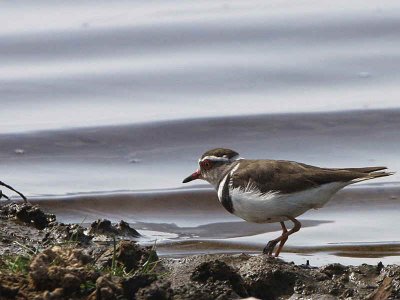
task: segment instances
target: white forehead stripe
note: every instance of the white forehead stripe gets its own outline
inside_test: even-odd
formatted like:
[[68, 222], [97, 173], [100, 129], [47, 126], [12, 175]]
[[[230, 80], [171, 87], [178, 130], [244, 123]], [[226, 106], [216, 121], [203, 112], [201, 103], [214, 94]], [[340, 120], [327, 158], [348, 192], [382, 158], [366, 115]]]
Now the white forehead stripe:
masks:
[[229, 160], [234, 161], [238, 160], [242, 160], [245, 158], [243, 158], [238, 155], [237, 155], [233, 157]]
[[242, 159], [238, 154], [230, 159], [226, 157], [209, 156], [205, 156], [204, 158], [200, 159], [199, 158], [199, 163], [205, 160], [217, 161], [221, 161], [225, 162], [234, 161]]
[[199, 159], [199, 162], [206, 160], [219, 161], [228, 161], [230, 160], [226, 157], [209, 156], [208, 156], [203, 157], [205, 158]]

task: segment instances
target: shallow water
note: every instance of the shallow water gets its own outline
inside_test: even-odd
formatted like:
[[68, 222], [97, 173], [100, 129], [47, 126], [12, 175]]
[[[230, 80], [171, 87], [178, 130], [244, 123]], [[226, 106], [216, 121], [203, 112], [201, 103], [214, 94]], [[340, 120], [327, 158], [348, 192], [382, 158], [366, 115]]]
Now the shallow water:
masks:
[[[50, 197], [34, 197], [30, 200], [57, 214], [59, 220], [78, 223], [89, 223], [99, 218], [108, 218], [115, 223], [124, 218], [143, 234], [142, 242], [150, 244], [157, 242], [160, 255], [179, 256], [200, 253], [212, 253], [216, 252], [231, 253], [260, 253], [268, 240], [277, 237], [280, 231], [280, 224], [254, 224], [245, 222], [228, 213], [220, 206], [213, 190], [201, 187], [193, 189], [184, 189], [132, 192], [122, 192]], [[302, 223], [302, 230], [290, 238], [282, 255], [284, 259], [293, 260], [299, 263], [305, 263], [308, 259], [315, 265], [338, 261], [348, 264], [355, 264], [364, 262], [375, 263], [381, 261], [385, 263], [399, 263], [400, 247], [397, 227], [393, 226], [398, 218], [400, 191], [399, 187], [382, 184], [377, 186], [349, 188], [338, 193], [326, 207], [308, 212], [299, 218]]]
[[[125, 218], [146, 235], [144, 242], [157, 239], [163, 255], [184, 255], [197, 252], [259, 252], [267, 240], [277, 235], [278, 226], [248, 224], [229, 214], [220, 207], [213, 191], [201, 182], [183, 186], [181, 180], [195, 170], [198, 156], [210, 148], [220, 146], [233, 148], [246, 158], [288, 159], [326, 167], [350, 167], [385, 165], [392, 171], [399, 170], [400, 122], [400, 57], [397, 50], [400, 45], [400, 3], [393, 1], [336, 1], [334, 5], [329, 1], [238, 1], [232, 2], [212, 1], [158, 1], [144, 2], [128, 1], [100, 2], [88, 1], [59, 3], [19, 1], [0, 4], [3, 22], [0, 28], [0, 158], [1, 178], [57, 214], [65, 222], [87, 222], [102, 217], [117, 221]], [[398, 174], [345, 189], [326, 208], [303, 215], [304, 229], [288, 241], [285, 257], [303, 263], [306, 258], [319, 265], [329, 261], [352, 263], [383, 261], [398, 262], [398, 237], [396, 230], [400, 178]]]

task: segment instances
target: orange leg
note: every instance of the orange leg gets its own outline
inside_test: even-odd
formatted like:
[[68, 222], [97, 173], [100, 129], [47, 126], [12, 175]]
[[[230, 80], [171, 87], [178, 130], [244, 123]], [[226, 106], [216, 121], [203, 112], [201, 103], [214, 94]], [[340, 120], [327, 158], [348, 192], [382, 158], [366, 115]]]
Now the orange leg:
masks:
[[269, 241], [263, 251], [264, 254], [269, 254], [267, 255], [272, 256], [273, 251], [277, 243], [280, 242], [280, 243], [276, 251], [274, 256], [277, 257], [280, 253], [283, 247], [289, 236], [290, 235], [300, 230], [301, 226], [300, 222], [294, 218], [290, 216], [285, 216], [294, 223], [294, 227], [288, 231], [284, 223], [285, 222], [280, 222], [282, 229], [282, 235], [279, 237], [273, 240]]
[[278, 256], [282, 249], [285, 243], [288, 239], [288, 236], [284, 237], [288, 232], [288, 231], [284, 223], [285, 222], [280, 222], [282, 229], [282, 237], [283, 237], [280, 241], [279, 245], [275, 253], [275, 257], [279, 257]]

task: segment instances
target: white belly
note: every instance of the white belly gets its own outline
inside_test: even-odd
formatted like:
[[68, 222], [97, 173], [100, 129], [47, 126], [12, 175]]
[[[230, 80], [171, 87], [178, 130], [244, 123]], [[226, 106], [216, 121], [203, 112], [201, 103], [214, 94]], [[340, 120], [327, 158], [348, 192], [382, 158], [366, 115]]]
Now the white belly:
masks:
[[278, 222], [287, 220], [286, 216], [296, 217], [313, 208], [316, 209], [324, 206], [337, 191], [350, 183], [336, 183], [326, 184], [316, 188], [291, 194], [282, 194], [274, 192], [263, 194], [255, 190], [231, 189], [230, 194], [235, 215], [249, 222], [262, 223]]

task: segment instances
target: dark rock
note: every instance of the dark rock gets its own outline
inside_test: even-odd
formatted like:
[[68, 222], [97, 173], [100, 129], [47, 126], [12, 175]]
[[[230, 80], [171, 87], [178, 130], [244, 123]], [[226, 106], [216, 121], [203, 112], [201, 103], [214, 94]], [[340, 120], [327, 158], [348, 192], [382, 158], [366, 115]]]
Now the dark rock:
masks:
[[94, 222], [90, 225], [89, 234], [92, 235], [97, 235], [116, 236], [120, 236], [128, 238], [137, 238], [141, 236], [136, 230], [130, 227], [128, 223], [122, 220], [120, 222], [118, 225], [112, 225], [111, 221], [110, 221], [106, 219], [98, 219], [98, 220]]
[[254, 278], [254, 280], [247, 280], [247, 288], [253, 296], [264, 299], [276, 299], [280, 296], [293, 294], [297, 276], [295, 272], [281, 268], [278, 268], [270, 270], [262, 274], [259, 274], [258, 278]]
[[139, 300], [167, 300], [172, 299], [173, 292], [171, 288], [170, 287], [170, 283], [166, 281], [155, 281], [149, 286], [140, 289], [136, 294], [136, 299]]
[[96, 281], [96, 289], [86, 298], [84, 299], [91, 300], [110, 300], [125, 299], [123, 295], [123, 291], [121, 287], [120, 283], [117, 279], [117, 282], [113, 281], [113, 278], [109, 276], [100, 276]]
[[16, 295], [18, 294], [19, 288], [14, 286], [10, 286], [4, 283], [5, 282], [0, 282], [0, 297], [1, 299], [6, 298], [15, 299]]
[[37, 229], [41, 230], [47, 227], [56, 220], [55, 215], [51, 214], [44, 213], [37, 205], [32, 205], [28, 203], [19, 204], [15, 203], [9, 203], [1, 207], [0, 213], [5, 216], [9, 218], [14, 218], [21, 222], [32, 225]]
[[335, 264], [330, 264], [325, 266], [321, 268], [321, 272], [326, 273], [324, 274], [328, 275], [331, 279], [333, 275], [341, 275], [347, 272], [348, 268], [338, 263], [333, 263]]
[[89, 234], [94, 235], [98, 234], [111, 235], [118, 235], [119, 232], [118, 231], [116, 227], [112, 226], [111, 221], [110, 221], [106, 219], [98, 219], [98, 220], [94, 222], [90, 225]]
[[130, 227], [130, 225], [126, 222], [122, 220], [121, 220], [119, 224], [118, 225], [117, 230], [119, 231], [119, 235], [127, 236], [131, 237], [136, 238], [141, 236], [135, 229]]
[[[127, 272], [130, 272], [137, 269], [145, 263], [151, 255], [156, 255], [151, 249], [150, 247], [143, 247], [133, 241], [120, 241], [116, 248], [116, 261], [124, 266]], [[114, 249], [109, 249], [101, 255], [97, 262], [98, 265], [102, 267], [109, 267], [112, 265], [112, 261], [114, 254]], [[157, 255], [153, 259], [158, 260]]]
[[236, 273], [233, 269], [225, 263], [216, 259], [215, 261], [207, 262], [203, 263], [196, 267], [191, 276], [191, 280], [204, 283], [208, 281], [227, 281], [231, 285], [233, 290], [239, 295], [243, 297], [248, 295], [246, 290], [244, 286], [244, 282], [241, 276]]
[[142, 288], [149, 286], [152, 283], [157, 280], [157, 276], [152, 274], [139, 274], [131, 277], [122, 282], [122, 288], [123, 286], [124, 293], [128, 300], [134, 299], [134, 296], [139, 289]]
[[57, 239], [66, 240], [73, 242], [76, 242], [82, 244], [87, 244], [91, 241], [93, 237], [85, 234], [85, 228], [77, 224], [70, 224], [66, 225], [57, 225], [55, 229], [53, 227], [52, 229], [52, 233], [58, 235]]
[[81, 280], [76, 276], [72, 274], [68, 273], [66, 274], [65, 274], [62, 282], [62, 286], [65, 290], [67, 293], [78, 290], [80, 288]]
[[111, 277], [107, 276], [102, 276], [97, 279], [96, 284], [96, 289], [95, 293], [96, 297], [95, 299], [108, 300], [114, 300], [122, 298], [123, 294], [123, 290], [121, 284], [118, 282], [114, 282]]
[[37, 207], [35, 207], [30, 211], [30, 215], [31, 221], [34, 225], [35, 227], [36, 228], [41, 230], [45, 228], [49, 225], [49, 221], [45, 213]]
[[206, 284], [199, 286], [192, 283], [188, 283], [185, 285], [178, 288], [174, 289], [173, 294], [173, 300], [190, 300], [194, 299], [209, 300], [213, 300], [217, 299], [219, 300], [238, 299], [242, 298], [232, 290], [232, 288], [227, 285], [226, 282], [217, 281], [215, 282], [209, 282]]
[[117, 261], [121, 262], [125, 267], [128, 272], [132, 271], [145, 263], [149, 257], [151, 249], [147, 248], [141, 246], [135, 242], [131, 241], [121, 241], [117, 250]]

